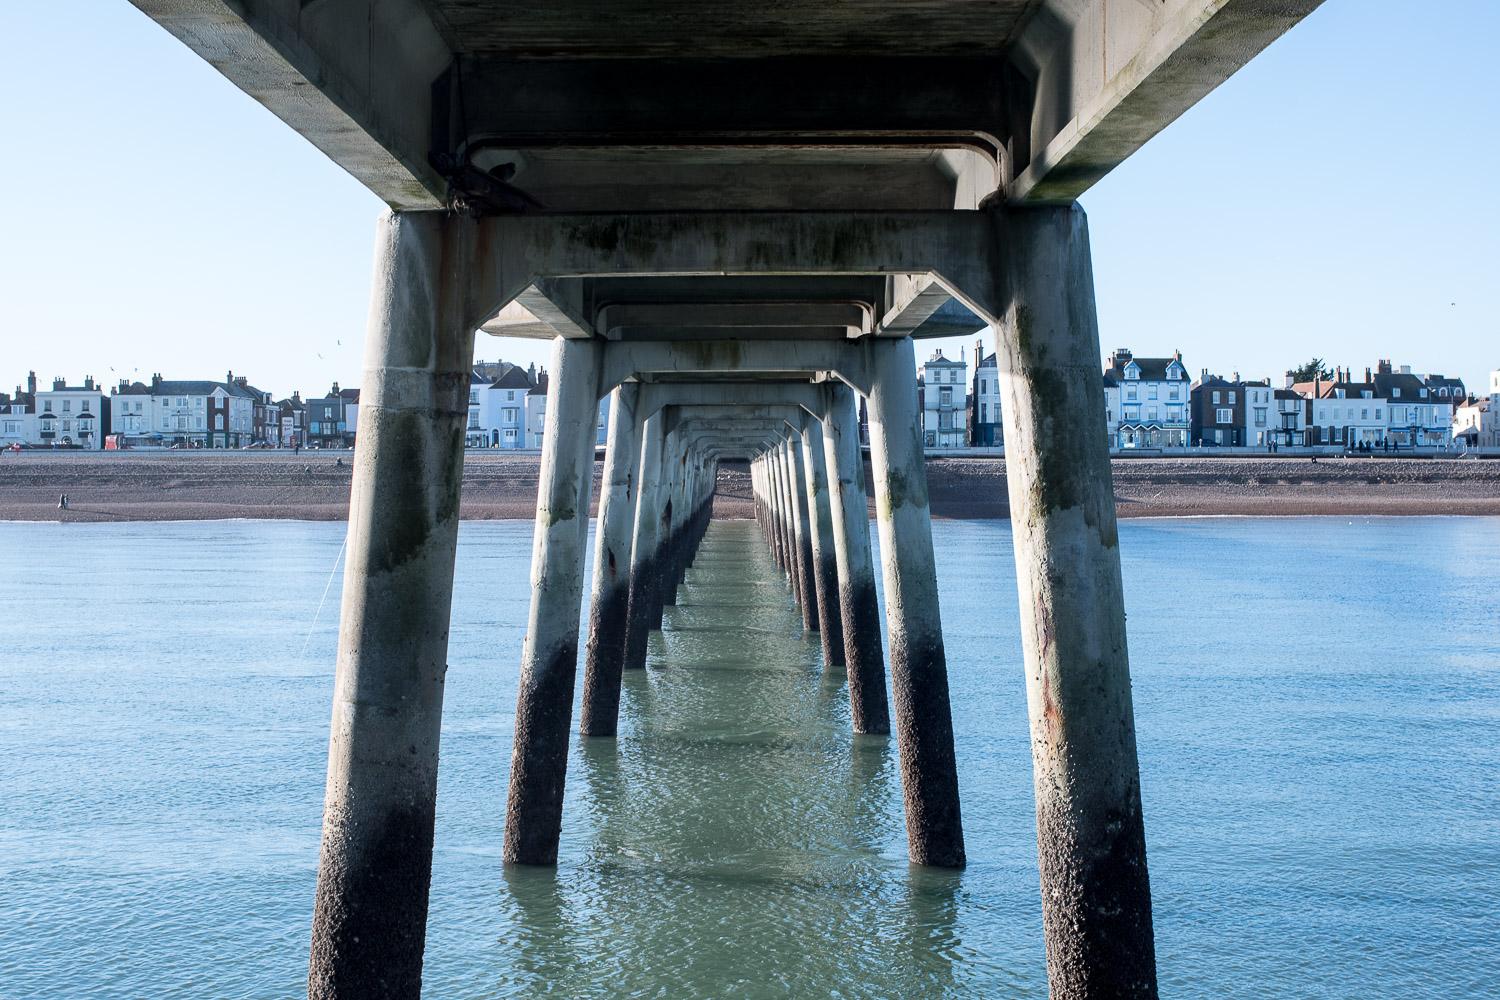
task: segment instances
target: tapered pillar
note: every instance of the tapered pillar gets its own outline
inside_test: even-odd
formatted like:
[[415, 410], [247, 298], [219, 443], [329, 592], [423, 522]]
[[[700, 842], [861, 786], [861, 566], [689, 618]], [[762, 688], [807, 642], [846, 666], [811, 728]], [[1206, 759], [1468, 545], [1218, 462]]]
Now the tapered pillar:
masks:
[[832, 522], [826, 461], [820, 420], [804, 416], [801, 438], [801, 452], [805, 476], [804, 482], [807, 495], [811, 563], [821, 642], [825, 668], [842, 668], [845, 664], [843, 633], [838, 594], [837, 562], [834, 549]]
[[1051, 994], [1054, 998], [1155, 997], [1157, 993], [1152, 921], [1112, 481], [1103, 415], [1105, 407], [1086, 218], [1073, 206], [1015, 210], [1001, 216], [1010, 300], [1000, 341], [999, 364], [1006, 422], [1006, 462], [1018, 584], [1034, 770], [1040, 874]]
[[543, 443], [531, 572], [532, 598], [521, 664], [503, 852], [505, 863], [549, 865], [556, 862], [578, 646], [578, 626], [581, 603], [584, 537], [579, 519], [587, 520], [594, 444], [602, 341], [558, 338], [554, 344], [547, 425]]
[[440, 723], [446, 666], [473, 327], [458, 309], [466, 274], [465, 223], [436, 212], [388, 214], [379, 225], [361, 404], [360, 448], [355, 452], [322, 837], [309, 967], [309, 998], [417, 998], [420, 988], [431, 869]]
[[942, 636], [923, 455], [916, 403], [915, 364], [911, 338], [877, 340], [870, 345], [872, 387], [869, 399], [871, 453], [884, 572], [888, 641], [910, 857], [914, 863], [945, 867], [962, 867], [965, 862], [944, 646]]
[[639, 482], [631, 555], [624, 666], [627, 670], [644, 668], [650, 632], [652, 628], [659, 574], [656, 563], [660, 510], [661, 474], [664, 416], [657, 412], [643, 422]]
[[794, 557], [798, 567], [797, 581], [804, 631], [817, 632], [820, 626], [815, 588], [806, 470], [799, 438], [794, 432], [788, 431], [787, 439], [789, 480], [794, 536]]
[[609, 429], [596, 524], [596, 541], [580, 731], [585, 736], [612, 736], [616, 734], [622, 669], [625, 657], [632, 541], [635, 527], [636, 484], [639, 477], [641, 426], [635, 414], [640, 385], [626, 382], [613, 390], [610, 407]]
[[890, 732], [879, 609], [869, 539], [869, 522], [854, 390], [842, 383], [828, 383], [829, 411], [824, 427], [823, 438], [829, 488], [833, 545], [837, 564], [840, 609], [853, 732], [875, 734]]

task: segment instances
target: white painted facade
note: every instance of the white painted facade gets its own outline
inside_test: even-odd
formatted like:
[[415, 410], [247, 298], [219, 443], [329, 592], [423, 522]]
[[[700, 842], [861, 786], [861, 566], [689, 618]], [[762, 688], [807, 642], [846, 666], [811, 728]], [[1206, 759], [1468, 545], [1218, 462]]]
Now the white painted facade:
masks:
[[0, 448], [16, 445], [33, 445], [39, 441], [36, 416], [25, 403], [11, 402], [0, 406]]
[[921, 407], [921, 421], [924, 448], [931, 449], [961, 448], [968, 444], [967, 365], [965, 361], [945, 358], [940, 349], [919, 368], [919, 387]]
[[1108, 371], [1120, 385], [1120, 417], [1115, 444], [1122, 449], [1187, 447], [1190, 434], [1190, 382], [1179, 352], [1168, 358], [1137, 358], [1126, 348], [1116, 350], [1107, 361]]
[[105, 393], [88, 377], [83, 386], [68, 386], [61, 378], [54, 380], [52, 389], [36, 391], [35, 400], [37, 445], [74, 446], [95, 450], [103, 449], [107, 405]]

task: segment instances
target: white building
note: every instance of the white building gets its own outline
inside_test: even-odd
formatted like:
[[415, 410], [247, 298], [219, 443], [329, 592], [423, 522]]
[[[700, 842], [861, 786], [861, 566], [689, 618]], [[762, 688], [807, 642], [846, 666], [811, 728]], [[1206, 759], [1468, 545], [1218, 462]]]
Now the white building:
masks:
[[239, 380], [223, 382], [200, 380], [166, 380], [158, 373], [153, 375], [150, 384], [122, 382], [111, 392], [112, 416], [117, 413], [120, 419], [113, 431], [122, 435], [127, 446], [170, 446], [220, 448], [240, 448], [255, 441], [256, 407], [260, 394]]
[[1454, 410], [1452, 433], [1454, 440], [1471, 447], [1500, 448], [1500, 369], [1490, 373], [1488, 395], [1471, 397]]
[[470, 447], [512, 449], [526, 448], [526, 418], [527, 396], [534, 386], [533, 378], [528, 371], [506, 363], [489, 363], [480, 362], [471, 374], [468, 425], [465, 444]]
[[26, 389], [17, 384], [13, 394], [0, 393], [0, 448], [38, 444], [39, 438], [35, 410], [36, 376], [34, 371], [29, 373]]
[[1117, 447], [1125, 449], [1173, 447], [1186, 447], [1189, 441], [1190, 425], [1189, 402], [1190, 383], [1179, 351], [1169, 358], [1136, 358], [1128, 348], [1117, 348], [1106, 361], [1106, 374], [1112, 377], [1120, 387], [1120, 416], [1115, 442]]
[[109, 397], [87, 376], [82, 386], [68, 386], [61, 377], [55, 379], [51, 389], [35, 392], [35, 403], [38, 443], [43, 445], [77, 447], [96, 450], [103, 448], [104, 438], [109, 431]]
[[960, 360], [946, 359], [939, 348], [919, 369], [918, 386], [924, 447], [931, 449], [958, 448], [968, 444], [967, 421], [967, 362]]

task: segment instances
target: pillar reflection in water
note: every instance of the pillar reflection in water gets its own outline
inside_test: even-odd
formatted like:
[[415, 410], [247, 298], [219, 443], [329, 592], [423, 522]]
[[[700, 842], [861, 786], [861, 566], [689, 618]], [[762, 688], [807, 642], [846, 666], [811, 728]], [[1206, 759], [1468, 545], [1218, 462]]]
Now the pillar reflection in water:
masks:
[[[535, 919], [558, 935], [557, 955], [536, 926], [523, 933], [524, 981], [505, 984], [564, 995], [602, 989], [623, 995], [727, 995], [739, 993], [941, 996], [961, 990], [965, 973], [957, 918], [960, 875], [928, 875], [906, 864], [896, 757], [890, 737], [850, 735], [847, 696], [826, 678], [816, 635], [803, 636], [798, 611], [754, 522], [712, 522], [660, 635], [653, 637], [645, 671], [626, 673], [622, 686], [618, 740], [577, 742], [575, 800], [570, 792], [569, 823], [582, 831], [575, 853], [547, 880], [508, 877], [505, 890], [523, 922]], [[588, 955], [573, 953], [577, 941], [588, 941]]]

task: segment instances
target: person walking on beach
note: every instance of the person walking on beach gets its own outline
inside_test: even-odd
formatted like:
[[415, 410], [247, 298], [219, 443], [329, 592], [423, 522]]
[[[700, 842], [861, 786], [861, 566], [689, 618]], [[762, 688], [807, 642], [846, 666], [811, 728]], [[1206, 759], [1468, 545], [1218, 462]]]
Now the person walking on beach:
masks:
[[69, 500], [67, 494], [63, 492], [60, 496], [58, 504], [58, 509], [63, 510], [69, 509]]

